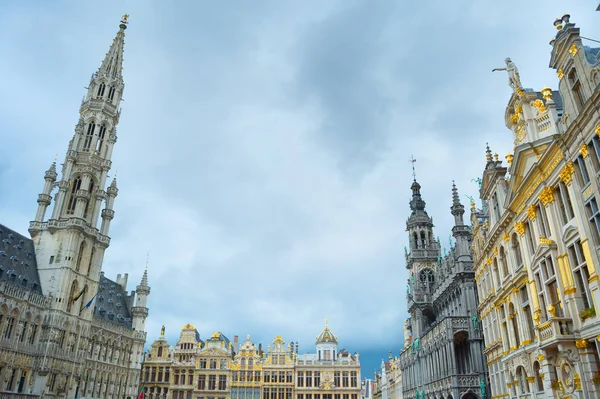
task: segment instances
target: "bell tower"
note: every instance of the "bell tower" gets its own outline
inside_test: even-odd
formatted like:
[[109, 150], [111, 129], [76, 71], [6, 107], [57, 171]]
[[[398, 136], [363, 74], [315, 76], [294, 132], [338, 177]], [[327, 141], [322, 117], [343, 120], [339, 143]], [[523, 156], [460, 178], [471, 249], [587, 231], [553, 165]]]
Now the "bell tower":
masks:
[[[96, 293], [104, 254], [110, 243], [108, 233], [110, 222], [114, 216], [113, 204], [118, 192], [115, 178], [106, 188], [113, 150], [117, 137], [116, 127], [120, 116], [119, 106], [124, 88], [122, 70], [124, 39], [128, 15], [124, 15], [119, 25], [119, 29], [100, 67], [91, 77], [79, 110], [79, 119], [73, 137], [69, 142], [59, 181], [55, 162], [45, 174], [45, 182], [42, 193], [38, 197], [38, 208], [34, 221], [30, 222], [29, 230], [36, 247], [36, 257], [43, 291], [45, 295], [52, 294], [56, 299], [54, 307], [75, 315], [80, 315], [87, 301]], [[51, 216], [46, 220], [47, 209], [52, 201], [52, 193], [56, 189]], [[102, 227], [98, 228], [99, 216], [102, 220]], [[87, 312], [90, 318], [93, 312]]]

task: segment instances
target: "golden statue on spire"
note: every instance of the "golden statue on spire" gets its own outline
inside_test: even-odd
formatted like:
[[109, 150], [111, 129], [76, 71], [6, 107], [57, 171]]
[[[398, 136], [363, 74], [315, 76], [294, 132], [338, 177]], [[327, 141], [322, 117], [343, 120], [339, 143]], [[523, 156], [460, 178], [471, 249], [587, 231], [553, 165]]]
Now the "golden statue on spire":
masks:
[[124, 14], [122, 17], [122, 21], [123, 23], [127, 23], [128, 22], [129, 14]]

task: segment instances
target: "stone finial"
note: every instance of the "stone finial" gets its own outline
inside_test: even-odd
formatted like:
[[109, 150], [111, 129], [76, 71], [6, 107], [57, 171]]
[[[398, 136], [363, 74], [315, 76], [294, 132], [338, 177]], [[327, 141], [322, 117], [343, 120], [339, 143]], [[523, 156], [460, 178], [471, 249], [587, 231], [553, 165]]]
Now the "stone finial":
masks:
[[492, 162], [492, 154], [488, 143], [486, 143], [486, 158], [487, 162]]
[[563, 23], [562, 19], [558, 18], [554, 21], [553, 25], [557, 28], [556, 29], [560, 31], [563, 28], [562, 21]]
[[453, 205], [461, 205], [459, 198], [458, 191], [454, 181], [453, 181], [452, 185], [452, 189]]

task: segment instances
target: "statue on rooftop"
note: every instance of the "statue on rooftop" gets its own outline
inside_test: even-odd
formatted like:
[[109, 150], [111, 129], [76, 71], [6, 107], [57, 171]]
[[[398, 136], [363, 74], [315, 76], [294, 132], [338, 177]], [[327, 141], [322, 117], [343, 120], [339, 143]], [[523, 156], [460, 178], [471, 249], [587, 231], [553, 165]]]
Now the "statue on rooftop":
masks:
[[491, 72], [500, 71], [507, 71], [509, 78], [509, 86], [514, 90], [512, 91], [522, 90], [522, 87], [518, 70], [515, 64], [511, 60], [508, 56], [505, 60], [506, 67], [502, 68], [494, 68]]

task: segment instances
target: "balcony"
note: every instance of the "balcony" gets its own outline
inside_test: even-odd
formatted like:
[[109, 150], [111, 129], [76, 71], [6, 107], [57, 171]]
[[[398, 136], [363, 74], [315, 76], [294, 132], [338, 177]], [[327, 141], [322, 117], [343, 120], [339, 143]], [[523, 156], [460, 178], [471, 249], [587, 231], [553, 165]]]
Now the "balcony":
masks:
[[573, 322], [570, 318], [561, 318], [555, 317], [535, 327], [538, 330], [540, 338], [540, 347], [544, 348], [558, 343], [562, 341], [571, 341], [576, 338], [573, 334], [574, 327]]
[[62, 220], [52, 219], [46, 222], [38, 222], [34, 221], [30, 222], [29, 231], [31, 232], [48, 230], [52, 232], [57, 229], [68, 229], [70, 228], [77, 229], [83, 232], [87, 235], [96, 238], [99, 242], [108, 246], [110, 243], [110, 237], [100, 234], [98, 229], [89, 226], [87, 222], [84, 219], [72, 217], [72, 218]]

